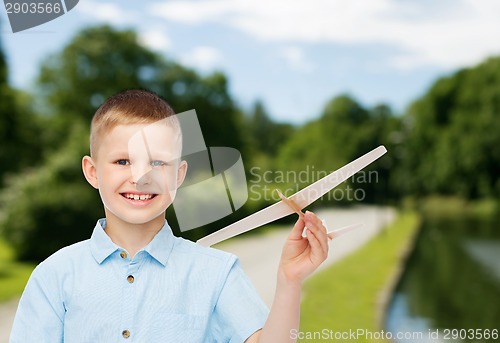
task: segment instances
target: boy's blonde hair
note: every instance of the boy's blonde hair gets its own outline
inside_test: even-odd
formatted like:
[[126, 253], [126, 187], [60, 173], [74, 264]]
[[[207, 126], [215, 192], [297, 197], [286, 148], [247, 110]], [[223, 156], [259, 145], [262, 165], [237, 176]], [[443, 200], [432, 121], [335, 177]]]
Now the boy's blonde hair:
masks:
[[90, 148], [91, 156], [95, 156], [97, 152], [100, 138], [105, 134], [109, 132], [115, 127], [119, 125], [142, 124], [150, 124], [168, 118], [168, 124], [173, 126], [180, 135], [180, 126], [174, 111], [166, 101], [156, 94], [149, 91], [137, 89], [123, 91], [109, 98], [99, 107], [94, 115], [91, 123], [90, 142]]

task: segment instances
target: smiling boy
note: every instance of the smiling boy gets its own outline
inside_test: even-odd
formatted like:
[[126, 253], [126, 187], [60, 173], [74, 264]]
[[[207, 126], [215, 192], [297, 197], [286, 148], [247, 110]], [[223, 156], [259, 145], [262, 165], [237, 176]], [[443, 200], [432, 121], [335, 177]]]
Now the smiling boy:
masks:
[[[181, 160], [181, 133], [174, 112], [164, 100], [152, 93], [140, 90], [129, 90], [111, 97], [95, 113], [91, 128], [91, 155], [83, 158], [82, 167], [86, 179], [100, 194], [105, 210], [105, 218], [98, 221], [90, 239], [59, 250], [35, 268], [22, 296], [9, 342], [66, 342], [144, 342], [292, 342], [291, 331], [298, 328], [299, 322], [301, 282], [323, 262], [328, 253], [328, 241], [325, 227], [313, 213], [307, 212], [304, 220], [298, 220], [284, 246], [278, 272], [275, 298], [270, 312], [266, 307], [243, 272], [237, 258], [233, 255], [210, 248], [205, 248], [173, 235], [164, 215], [186, 175], [187, 163]], [[301, 236], [306, 224], [306, 237]]]

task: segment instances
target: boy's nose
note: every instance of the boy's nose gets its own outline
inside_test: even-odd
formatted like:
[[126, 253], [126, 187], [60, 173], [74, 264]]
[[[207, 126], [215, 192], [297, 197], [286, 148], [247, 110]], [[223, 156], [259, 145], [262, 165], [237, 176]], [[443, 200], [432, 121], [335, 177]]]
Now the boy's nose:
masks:
[[132, 176], [131, 174], [132, 183], [137, 184], [149, 184], [151, 181], [151, 177], [150, 173], [152, 172], [152, 167], [150, 166], [146, 167], [142, 167], [136, 165], [132, 167]]
[[146, 170], [144, 170], [140, 173], [136, 173], [130, 178], [130, 182], [135, 185], [135, 186], [138, 191], [155, 193], [156, 194], [164, 194], [169, 193], [171, 189], [175, 189], [175, 176], [169, 175], [163, 170], [150, 167]]
[[148, 174], [152, 169], [152, 167], [150, 163], [151, 159], [150, 147], [143, 129], [142, 129], [136, 133], [129, 139], [128, 146], [129, 157], [132, 162], [131, 164], [132, 178], [134, 183], [138, 184], [144, 176]]

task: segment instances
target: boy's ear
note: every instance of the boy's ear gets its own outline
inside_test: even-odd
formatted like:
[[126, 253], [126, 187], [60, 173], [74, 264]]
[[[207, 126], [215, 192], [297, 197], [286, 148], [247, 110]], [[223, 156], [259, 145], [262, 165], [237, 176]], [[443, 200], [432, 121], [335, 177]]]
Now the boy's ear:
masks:
[[96, 189], [98, 189], [98, 181], [97, 177], [96, 168], [94, 164], [94, 162], [90, 156], [84, 156], [82, 160], [82, 169], [85, 177], [89, 184], [93, 186]]
[[185, 178], [187, 171], [188, 164], [187, 163], [185, 160], [182, 160], [179, 165], [177, 175], [177, 188], [179, 188], [182, 184]]

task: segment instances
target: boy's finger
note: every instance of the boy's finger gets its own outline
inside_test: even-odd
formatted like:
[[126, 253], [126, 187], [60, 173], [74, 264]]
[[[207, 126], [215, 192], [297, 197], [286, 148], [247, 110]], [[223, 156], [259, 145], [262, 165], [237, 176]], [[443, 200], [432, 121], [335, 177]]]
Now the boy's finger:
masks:
[[328, 244], [328, 238], [327, 234], [326, 229], [319, 219], [315, 216], [314, 215], [313, 217], [311, 212], [307, 213], [306, 214], [306, 225], [308, 229], [312, 230], [315, 235], [320, 243], [323, 250], [325, 254], [328, 254], [329, 247]]
[[306, 236], [309, 242], [311, 249], [311, 258], [315, 264], [319, 265], [319, 264], [325, 260], [326, 256], [325, 251], [324, 251], [319, 239], [317, 237], [314, 233], [313, 231], [308, 228], [306, 231]]
[[311, 223], [311, 225], [307, 226], [308, 230], [312, 232], [315, 236], [319, 243], [321, 248], [321, 251], [326, 255], [328, 254], [328, 250], [329, 248], [328, 243], [328, 239], [325, 232], [322, 232], [316, 225]]
[[[324, 226], [323, 223], [323, 222], [315, 213], [308, 211], [306, 211], [305, 216], [306, 220], [310, 220], [311, 221], [319, 226]], [[325, 230], [326, 232], [326, 227]]]
[[292, 230], [289, 236], [289, 239], [302, 239], [302, 233], [305, 225], [303, 219], [299, 217]]
[[326, 232], [324, 232], [322, 228], [319, 227], [314, 223], [306, 219], [306, 226], [308, 230], [309, 230], [314, 234], [321, 246], [321, 250], [326, 254], [328, 253], [328, 245], [327, 241]]

